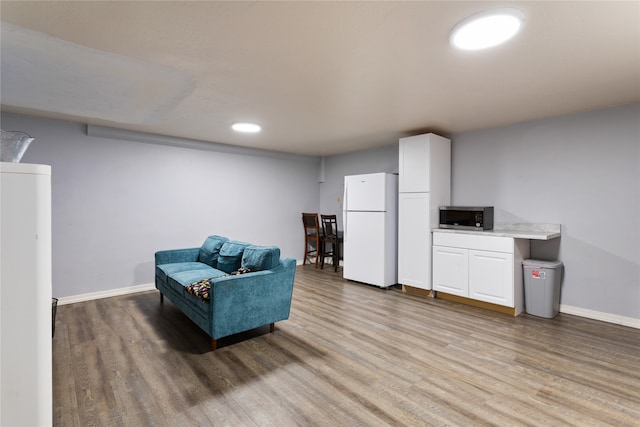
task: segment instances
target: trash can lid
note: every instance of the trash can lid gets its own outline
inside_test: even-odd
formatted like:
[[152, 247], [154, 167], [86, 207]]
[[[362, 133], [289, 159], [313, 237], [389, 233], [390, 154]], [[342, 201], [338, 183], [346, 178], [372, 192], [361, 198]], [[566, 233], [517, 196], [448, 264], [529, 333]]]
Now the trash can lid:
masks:
[[552, 261], [540, 260], [530, 259], [526, 259], [521, 262], [524, 267], [541, 268], [545, 268], [554, 269], [563, 265], [561, 261], [556, 260]]

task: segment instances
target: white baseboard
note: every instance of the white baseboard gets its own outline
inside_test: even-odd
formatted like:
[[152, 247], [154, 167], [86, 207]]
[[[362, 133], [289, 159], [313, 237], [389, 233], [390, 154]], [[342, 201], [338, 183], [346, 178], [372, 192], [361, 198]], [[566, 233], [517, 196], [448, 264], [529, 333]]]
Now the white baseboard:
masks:
[[156, 289], [154, 283], [139, 285], [128, 287], [95, 292], [65, 297], [58, 298], [58, 305], [62, 305], [93, 300], [98, 299], [135, 293], [147, 291]]
[[606, 322], [640, 329], [640, 318], [636, 318], [618, 315], [592, 310], [561, 304], [560, 307], [560, 312]]

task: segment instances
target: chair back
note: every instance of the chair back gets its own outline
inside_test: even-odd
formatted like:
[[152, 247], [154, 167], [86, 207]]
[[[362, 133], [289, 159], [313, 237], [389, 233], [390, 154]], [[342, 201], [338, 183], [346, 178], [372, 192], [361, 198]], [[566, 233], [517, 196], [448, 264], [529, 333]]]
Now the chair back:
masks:
[[308, 235], [320, 235], [320, 226], [317, 213], [302, 213], [302, 217], [303, 225], [305, 229], [305, 233]]
[[321, 215], [322, 224], [323, 232], [325, 239], [337, 239], [338, 235], [337, 224], [337, 220], [336, 215]]
[[306, 264], [307, 260], [311, 257], [315, 258], [315, 266], [317, 267], [322, 255], [322, 246], [323, 239], [317, 213], [302, 213], [302, 220], [305, 232], [305, 249], [303, 265]]

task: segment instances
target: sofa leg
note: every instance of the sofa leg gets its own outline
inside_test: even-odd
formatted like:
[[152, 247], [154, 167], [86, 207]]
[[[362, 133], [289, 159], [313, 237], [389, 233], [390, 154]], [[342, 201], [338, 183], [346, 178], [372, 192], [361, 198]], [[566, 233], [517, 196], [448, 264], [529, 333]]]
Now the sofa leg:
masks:
[[274, 333], [275, 329], [275, 323], [271, 323], [270, 326], [270, 333]]
[[216, 351], [217, 347], [217, 340], [212, 338], [211, 339], [211, 343], [213, 352], [214, 351]]
[[164, 297], [163, 293], [160, 293], [160, 303], [163, 303], [164, 299]]

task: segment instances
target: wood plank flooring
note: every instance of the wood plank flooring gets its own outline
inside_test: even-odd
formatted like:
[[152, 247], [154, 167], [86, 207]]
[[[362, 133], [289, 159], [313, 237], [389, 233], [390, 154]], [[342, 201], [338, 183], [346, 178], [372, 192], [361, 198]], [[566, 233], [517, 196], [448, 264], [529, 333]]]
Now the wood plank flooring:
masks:
[[166, 299], [163, 305], [156, 291], [59, 306], [54, 341], [54, 426], [484, 426], [640, 426], [640, 330], [562, 314], [551, 320], [525, 315], [514, 317], [446, 301], [403, 294], [399, 288], [386, 290], [346, 281], [329, 267], [322, 270], [298, 266], [290, 320], [277, 323], [275, 333], [270, 334], [268, 325], [246, 334], [220, 339], [217, 352], [211, 351], [209, 338]]

